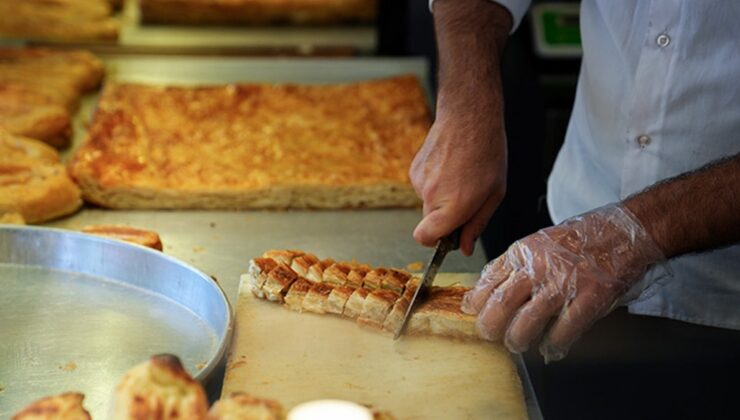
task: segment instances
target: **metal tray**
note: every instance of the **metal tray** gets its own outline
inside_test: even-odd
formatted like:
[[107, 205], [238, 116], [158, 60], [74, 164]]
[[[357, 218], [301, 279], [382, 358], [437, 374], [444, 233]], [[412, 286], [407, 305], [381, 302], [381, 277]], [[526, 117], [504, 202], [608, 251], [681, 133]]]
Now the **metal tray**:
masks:
[[114, 388], [124, 372], [154, 354], [167, 352], [178, 355], [188, 371], [201, 381], [207, 382], [224, 358], [233, 327], [232, 309], [218, 283], [199, 271], [162, 253], [139, 246], [64, 230], [32, 227], [1, 227], [0, 232], [0, 390], [0, 418], [5, 418], [35, 399], [68, 391], [85, 393], [85, 405], [95, 419], [104, 417]]

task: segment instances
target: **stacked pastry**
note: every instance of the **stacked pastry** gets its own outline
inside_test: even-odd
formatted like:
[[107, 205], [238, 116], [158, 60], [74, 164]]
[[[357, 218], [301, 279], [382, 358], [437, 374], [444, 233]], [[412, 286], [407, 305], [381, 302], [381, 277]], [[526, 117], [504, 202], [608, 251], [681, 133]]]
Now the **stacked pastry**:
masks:
[[[85, 51], [64, 51], [36, 48], [0, 48], [0, 126], [12, 133], [40, 140], [56, 147], [67, 146], [71, 138], [71, 115], [76, 109], [83, 94], [93, 89], [99, 85], [104, 74], [103, 64], [93, 55]], [[4, 13], [0, 9], [0, 17]]]
[[376, 17], [377, 0], [199, 0], [139, 0], [142, 18], [145, 22], [153, 23], [200, 24], [265, 24], [278, 23], [301, 24], [330, 24], [346, 22], [370, 22]]
[[117, 2], [109, 0], [1, 0], [0, 5], [0, 36], [4, 36], [16, 38], [70, 41], [115, 40], [118, 36], [118, 23], [112, 18], [113, 8], [118, 6]]
[[[404, 315], [420, 280], [407, 272], [390, 268], [373, 268], [367, 265], [354, 262], [336, 262], [330, 259], [320, 260], [314, 255], [299, 251], [283, 250], [272, 250], [264, 253], [263, 257], [251, 259], [247, 273], [242, 275], [242, 280], [256, 297], [282, 304], [291, 310], [321, 314], [332, 314], [356, 320], [359, 325], [392, 333], [399, 329]], [[479, 337], [475, 323], [475, 317], [462, 312], [459, 307], [464, 294], [468, 289], [462, 286], [432, 287], [428, 296], [420, 307], [414, 311], [407, 327], [409, 333], [475, 339]]]

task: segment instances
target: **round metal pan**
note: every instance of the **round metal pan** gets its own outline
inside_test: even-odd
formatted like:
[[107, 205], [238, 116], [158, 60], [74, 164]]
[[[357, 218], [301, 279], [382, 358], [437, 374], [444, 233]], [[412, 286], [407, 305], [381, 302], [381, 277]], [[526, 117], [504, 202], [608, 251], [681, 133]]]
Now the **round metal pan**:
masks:
[[85, 406], [94, 418], [104, 418], [115, 385], [126, 371], [154, 354], [171, 353], [180, 357], [187, 370], [202, 382], [207, 382], [217, 365], [223, 361], [233, 328], [233, 314], [227, 299], [218, 284], [207, 275], [163, 253], [139, 246], [65, 230], [33, 227], [0, 227], [0, 418], [6, 418], [35, 399], [68, 391], [85, 393]]

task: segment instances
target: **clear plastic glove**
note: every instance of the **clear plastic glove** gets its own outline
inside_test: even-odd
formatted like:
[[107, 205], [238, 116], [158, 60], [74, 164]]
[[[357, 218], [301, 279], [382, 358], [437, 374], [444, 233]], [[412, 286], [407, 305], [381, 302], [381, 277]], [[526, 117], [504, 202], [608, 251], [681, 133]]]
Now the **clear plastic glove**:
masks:
[[505, 344], [512, 352], [522, 352], [549, 327], [540, 345], [540, 350], [546, 361], [563, 359], [573, 342], [597, 320], [605, 316], [617, 306], [637, 296], [651, 281], [641, 281], [649, 267], [665, 260], [662, 252], [633, 214], [622, 205], [609, 205], [567, 220], [558, 225], [541, 230], [516, 242], [502, 255], [486, 266], [476, 287], [465, 296], [462, 306], [463, 311], [478, 315], [478, 328], [484, 338], [490, 340], [504, 339]]

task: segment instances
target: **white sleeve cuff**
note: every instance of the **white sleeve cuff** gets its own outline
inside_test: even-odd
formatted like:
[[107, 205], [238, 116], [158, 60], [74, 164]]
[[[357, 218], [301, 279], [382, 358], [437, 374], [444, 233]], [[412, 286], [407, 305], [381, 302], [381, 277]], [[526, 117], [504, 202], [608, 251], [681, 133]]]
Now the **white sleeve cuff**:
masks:
[[[517, 29], [528, 9], [531, 3], [531, 0], [488, 0], [499, 4], [504, 7], [512, 14], [513, 25], [511, 30], [511, 34]], [[433, 4], [435, 0], [429, 0], [429, 8], [432, 13], [433, 11]]]

